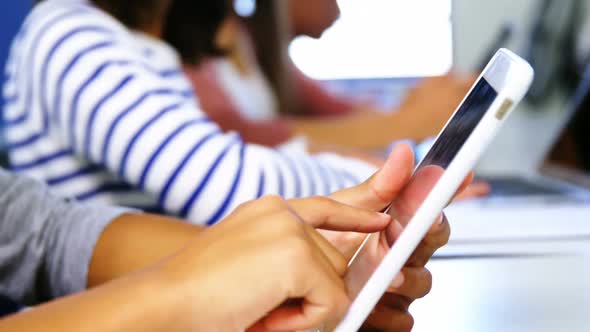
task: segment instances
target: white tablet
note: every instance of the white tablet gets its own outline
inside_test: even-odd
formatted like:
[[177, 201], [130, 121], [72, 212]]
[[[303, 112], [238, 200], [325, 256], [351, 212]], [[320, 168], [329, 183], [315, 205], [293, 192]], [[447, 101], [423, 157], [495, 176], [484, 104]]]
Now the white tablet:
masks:
[[398, 238], [390, 241], [391, 248], [376, 269], [367, 273], [368, 281], [364, 282], [351, 294], [354, 298], [347, 314], [335, 331], [340, 332], [357, 331], [426, 234], [441, 212], [450, 201], [479, 158], [488, 146], [507, 117], [528, 91], [534, 76], [533, 70], [527, 62], [508, 50], [502, 49], [497, 52], [439, 135], [430, 150], [414, 170], [411, 182], [425, 184], [429, 184], [419, 190], [424, 200], [412, 207], [405, 206], [399, 202], [393, 202], [390, 208], [390, 213], [405, 226]]

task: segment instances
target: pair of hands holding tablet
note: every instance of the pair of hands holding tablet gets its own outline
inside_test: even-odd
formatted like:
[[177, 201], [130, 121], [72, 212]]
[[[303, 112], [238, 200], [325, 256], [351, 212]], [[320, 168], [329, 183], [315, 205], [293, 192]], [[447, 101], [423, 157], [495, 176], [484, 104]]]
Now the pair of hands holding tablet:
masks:
[[[271, 199], [265, 203], [251, 203], [238, 210], [214, 231], [207, 232], [214, 238], [216, 233], [238, 231], [239, 237], [212, 242], [211, 256], [226, 257], [243, 248], [233, 261], [228, 260], [213, 270], [222, 275], [207, 275], [212, 286], [218, 278], [231, 280], [233, 268], [241, 274], [240, 283], [222, 283], [218, 293], [236, 294], [230, 310], [221, 312], [213, 305], [210, 315], [220, 330], [239, 330], [249, 326], [251, 331], [299, 331], [321, 326], [341, 332], [357, 331], [367, 316], [366, 325], [373, 325], [379, 330], [403, 331], [411, 329], [412, 323], [408, 310], [409, 303], [429, 292], [431, 276], [424, 266], [435, 251], [449, 240], [449, 225], [440, 213], [457, 192], [461, 192], [471, 181], [470, 172], [506, 118], [526, 93], [533, 79], [534, 72], [528, 63], [510, 51], [501, 49], [496, 54], [447, 124], [413, 175], [413, 154], [407, 146], [398, 146], [380, 171], [365, 183], [353, 188], [335, 193], [328, 199], [283, 200]], [[314, 228], [326, 229], [350, 233], [327, 233], [321, 236]], [[377, 213], [389, 207], [393, 218]], [[377, 233], [366, 238], [353, 232]], [[347, 261], [358, 251], [348, 269]], [[233, 313], [228, 320], [223, 312]]]
[[[51, 302], [0, 321], [0, 331], [88, 330], [115, 331], [298, 331], [324, 327], [323, 331], [331, 331], [345, 314], [352, 300], [351, 280], [376, 267], [389, 249], [390, 240], [401, 227], [389, 215], [381, 213], [392, 201], [412, 203], [420, 199], [415, 191], [402, 189], [416, 187], [413, 181], [408, 182], [413, 168], [413, 154], [408, 146], [398, 146], [378, 173], [361, 185], [335, 193], [329, 198], [306, 198], [286, 201], [277, 197], [266, 197], [240, 206], [222, 222], [206, 230], [166, 217], [137, 214], [122, 215], [107, 226], [97, 243], [88, 270], [87, 291]], [[430, 290], [431, 276], [424, 266], [435, 250], [448, 241], [449, 224], [442, 218], [430, 231], [369, 318], [364, 331], [408, 331], [413, 324], [407, 308], [414, 299], [424, 296]], [[355, 260], [366, 266], [346, 268], [348, 262], [366, 237], [365, 233], [375, 233], [380, 240]], [[317, 229], [332, 230], [322, 235]]]
[[[402, 229], [389, 215], [381, 213], [398, 195], [410, 178], [414, 165], [411, 149], [402, 145], [395, 149], [382, 169], [366, 182], [356, 187], [335, 193], [328, 198], [311, 198], [286, 201], [275, 197], [269, 197], [242, 205], [223, 222], [204, 232], [193, 244], [163, 265], [175, 278], [174, 284], [194, 283], [195, 294], [185, 294], [196, 301], [181, 317], [194, 317], [190, 323], [183, 319], [173, 320], [179, 324], [170, 330], [188, 330], [198, 325], [196, 330], [237, 331], [249, 326], [248, 331], [298, 331], [323, 326], [328, 330], [334, 327], [344, 315], [350, 303], [348, 280], [364, 273], [358, 268], [374, 268], [390, 248], [386, 241], [381, 241], [364, 260], [369, 266], [347, 269], [348, 262], [365, 237], [365, 233], [381, 232], [386, 229]], [[412, 301], [427, 294], [431, 286], [431, 276], [425, 265], [435, 251], [447, 242], [449, 235], [449, 223], [441, 216], [440, 222], [435, 224], [367, 321], [366, 331], [409, 331], [414, 323], [407, 309]], [[322, 236], [315, 228], [335, 231]], [[203, 273], [195, 280], [195, 269], [202, 269]], [[422, 197], [404, 197], [405, 201], [418, 200]], [[202, 317], [204, 326], [199, 324], [197, 317]], [[184, 273], [178, 274], [180, 265]]]

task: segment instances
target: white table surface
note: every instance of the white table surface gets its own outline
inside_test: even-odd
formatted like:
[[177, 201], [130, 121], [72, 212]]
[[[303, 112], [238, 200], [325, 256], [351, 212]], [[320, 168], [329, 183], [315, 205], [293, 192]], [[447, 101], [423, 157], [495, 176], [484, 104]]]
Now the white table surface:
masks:
[[433, 260], [429, 265], [434, 277], [433, 289], [427, 297], [416, 302], [411, 309], [415, 319], [415, 332], [436, 332], [440, 331], [467, 332], [511, 332], [532, 331], [539, 332], [552, 331], [585, 332], [590, 331], [590, 241], [578, 242], [577, 251], [569, 250], [569, 254], [559, 254], [543, 256], [471, 258], [467, 257], [450, 259], [446, 258]]

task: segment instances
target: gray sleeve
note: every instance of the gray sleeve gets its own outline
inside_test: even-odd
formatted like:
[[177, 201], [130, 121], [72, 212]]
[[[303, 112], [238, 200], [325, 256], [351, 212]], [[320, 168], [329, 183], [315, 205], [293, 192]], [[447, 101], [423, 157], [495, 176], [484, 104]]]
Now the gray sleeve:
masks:
[[106, 226], [114, 219], [130, 210], [102, 206], [86, 205], [53, 196], [45, 185], [31, 179], [14, 176], [0, 169], [0, 293], [24, 304], [31, 305], [57, 297], [77, 292], [85, 289], [89, 265], [96, 242]]

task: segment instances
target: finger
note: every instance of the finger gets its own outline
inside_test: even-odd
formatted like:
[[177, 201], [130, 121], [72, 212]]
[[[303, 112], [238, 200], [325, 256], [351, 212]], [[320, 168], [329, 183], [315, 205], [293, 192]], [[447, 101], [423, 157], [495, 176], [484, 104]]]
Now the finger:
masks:
[[475, 182], [470, 185], [464, 190], [454, 197], [454, 202], [467, 200], [482, 197], [488, 196], [491, 191], [491, 187], [488, 183], [484, 182]]
[[315, 198], [296, 199], [290, 200], [289, 203], [293, 210], [307, 223], [315, 228], [319, 228], [331, 230], [371, 233], [381, 231], [390, 223], [391, 219], [389, 215], [351, 206], [329, 198], [321, 197], [313, 197]]
[[404, 229], [403, 225], [396, 219], [394, 219], [387, 228], [385, 232], [386, 237], [389, 247], [391, 247], [399, 237], [403, 231]]
[[435, 252], [449, 241], [450, 233], [450, 225], [444, 213], [439, 220], [441, 220], [436, 222], [409, 259], [405, 265], [409, 267], [421, 267], [425, 266]]
[[413, 302], [413, 300], [409, 298], [402, 295], [389, 292], [385, 292], [378, 302], [378, 306], [383, 307], [405, 311], [409, 310], [410, 306]]
[[368, 235], [363, 233], [349, 232], [345, 232], [331, 231], [318, 229], [317, 232], [322, 236], [328, 240], [333, 246], [337, 248], [340, 253], [349, 261], [357, 251]]
[[304, 248], [299, 248], [299, 250], [303, 250], [304, 259], [309, 263], [313, 263], [316, 267], [321, 266], [325, 270], [329, 272], [327, 276], [333, 279], [334, 285], [342, 284], [343, 282], [340, 276], [343, 275], [347, 267], [347, 261], [338, 250], [334, 247], [324, 238], [310, 225], [304, 222], [293, 210], [286, 211], [286, 218], [292, 220], [296, 220], [297, 224], [304, 233], [301, 238], [304, 242]]
[[305, 229], [307, 233], [311, 240], [316, 245], [318, 249], [326, 258], [328, 263], [332, 266], [334, 270], [339, 276], [343, 276], [347, 269], [347, 261], [341, 252], [337, 249], [325, 238], [309, 225], [304, 225]]
[[301, 269], [297, 269], [295, 278], [296, 281], [291, 298], [301, 298], [297, 305], [291, 305], [283, 306], [271, 312], [263, 320], [264, 326], [271, 331], [294, 331], [311, 329], [325, 323], [339, 322], [345, 314], [350, 302], [346, 292], [345, 284], [334, 272], [332, 268], [328, 266], [316, 256], [311, 256], [308, 264]]
[[247, 221], [248, 220], [281, 211], [291, 210], [291, 208], [287, 201], [283, 198], [277, 195], [267, 195], [255, 200], [243, 203], [233, 210], [230, 216], [237, 215], [241, 216], [238, 219]]
[[333, 199], [342, 203], [361, 208], [377, 211], [383, 211], [399, 193], [410, 178], [414, 165], [414, 156], [411, 148], [407, 145], [403, 144], [399, 144], [394, 149], [386, 162], [381, 169], [365, 182], [355, 187], [339, 191], [329, 196]]
[[474, 176], [473, 172], [469, 172], [459, 187], [451, 199], [447, 204], [447, 206], [453, 202], [457, 200], [457, 197], [461, 196], [466, 189], [470, 186], [473, 181]]
[[368, 318], [364, 327], [359, 331], [364, 332], [409, 332], [413, 329], [414, 322], [413, 318], [406, 308], [398, 308], [385, 305], [379, 303]]
[[461, 193], [472, 183], [474, 178], [474, 174], [473, 172], [469, 172], [469, 173], [462, 183], [459, 187], [460, 188], [456, 191], [456, 195], [457, 195]]
[[415, 268], [407, 267], [401, 270], [403, 277], [403, 282], [401, 286], [397, 287], [390, 287], [388, 291], [395, 294], [402, 295], [412, 300], [421, 298], [427, 295], [430, 291], [432, 287], [432, 276], [429, 270], [425, 268]]
[[399, 221], [404, 225], [408, 223], [427, 197], [443, 175], [445, 170], [441, 167], [436, 165], [428, 165], [419, 169], [409, 181], [401, 194], [395, 199], [389, 212]]
[[268, 330], [264, 324], [264, 320], [262, 320], [256, 323], [252, 326], [246, 329], [247, 332], [273, 332], [269, 330]]

